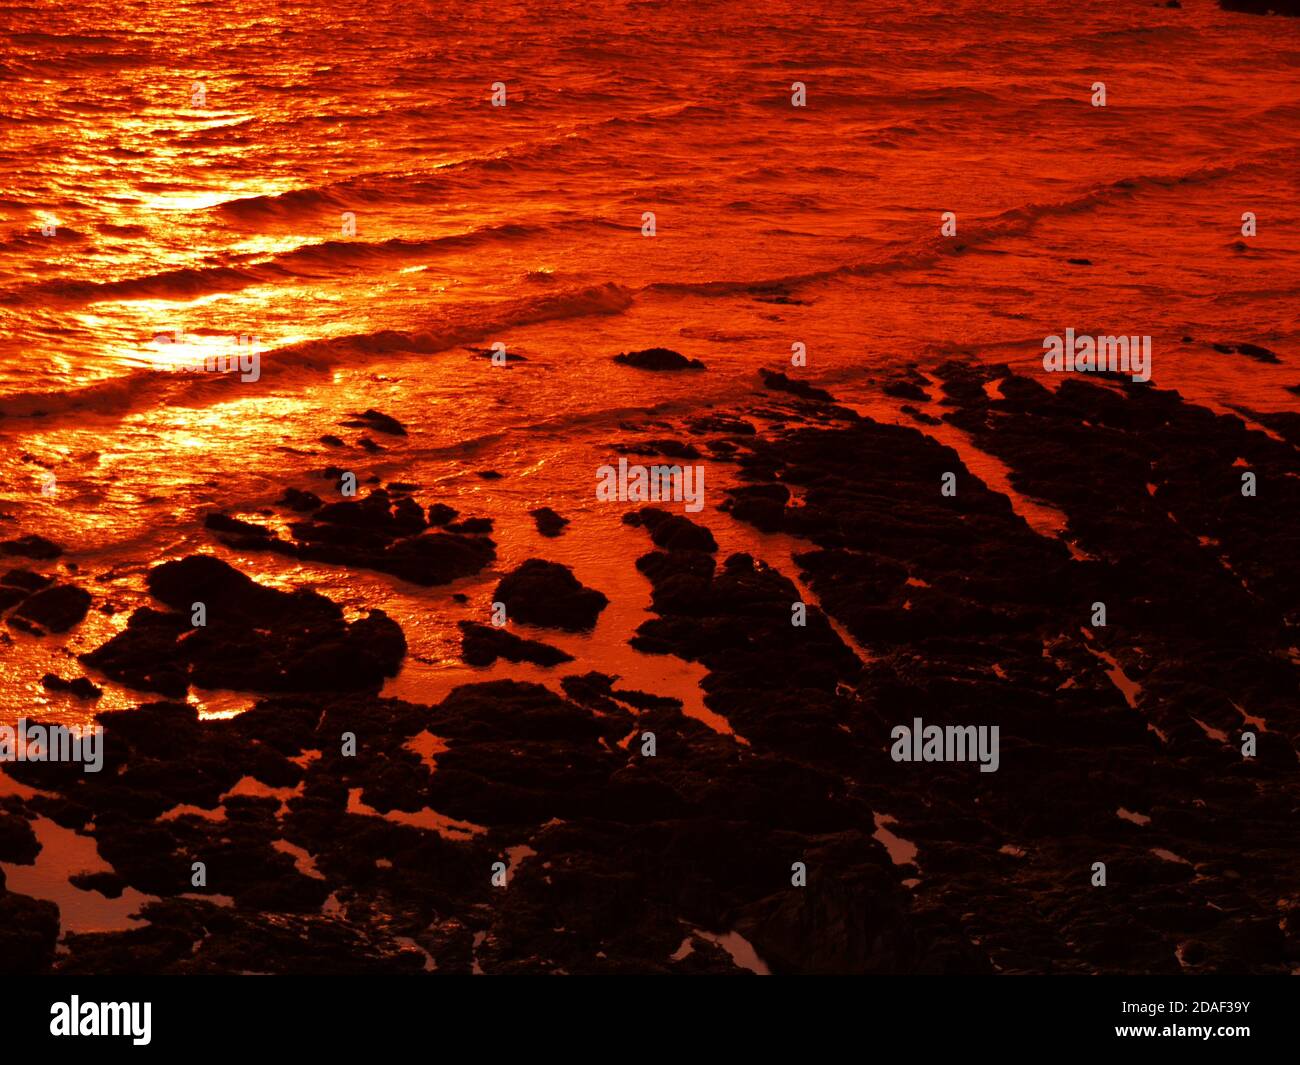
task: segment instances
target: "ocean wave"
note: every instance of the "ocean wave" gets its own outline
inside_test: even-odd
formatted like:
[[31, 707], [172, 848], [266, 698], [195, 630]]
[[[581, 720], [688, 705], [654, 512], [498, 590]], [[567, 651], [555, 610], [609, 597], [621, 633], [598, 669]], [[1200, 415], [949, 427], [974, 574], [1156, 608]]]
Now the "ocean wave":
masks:
[[324, 211], [346, 211], [365, 203], [424, 203], [430, 194], [444, 191], [451, 182], [472, 181], [476, 174], [492, 175], [534, 169], [567, 151], [589, 149], [618, 127], [642, 127], [665, 121], [700, 118], [723, 119], [728, 115], [724, 109], [693, 103], [653, 107], [634, 114], [609, 116], [587, 122], [572, 124], [541, 138], [506, 145], [492, 152], [470, 154], [440, 163], [427, 171], [379, 171], [357, 174], [328, 183], [278, 193], [232, 199], [213, 206], [213, 210], [243, 221], [287, 220]]
[[108, 414], [124, 413], [149, 403], [152, 399], [150, 385], [156, 374], [146, 371], [134, 371], [81, 387], [43, 391], [16, 392], [0, 398], [0, 416], [11, 418], [43, 418], [83, 411]]
[[42, 55], [37, 62], [30, 64], [31, 72], [47, 76], [52, 73], [67, 72], [139, 68], [150, 66], [158, 62], [156, 57], [145, 53], [111, 52], [96, 54], [73, 54], [51, 57]]
[[86, 238], [85, 234], [70, 227], [59, 226], [52, 237], [47, 237], [37, 230], [16, 232], [0, 241], [0, 253], [39, 250], [48, 249], [51, 242], [62, 243], [82, 243]]
[[[971, 247], [1024, 235], [1045, 218], [1086, 212], [1110, 205], [1137, 191], [1169, 189], [1188, 184], [1207, 183], [1259, 165], [1258, 157], [1227, 165], [1201, 167], [1177, 174], [1132, 176], [1093, 185], [1064, 200], [1022, 204], [980, 221], [964, 222], [958, 238], [945, 238], [937, 235], [918, 241], [898, 241], [887, 245], [884, 253], [870, 260], [841, 263], [813, 271], [754, 280], [714, 280], [699, 282], [656, 282], [646, 286], [645, 291], [711, 297], [784, 293], [799, 287], [843, 277], [858, 277], [928, 267], [946, 256], [957, 254]], [[1264, 158], [1278, 153], [1261, 153]]]
[[29, 31], [10, 34], [10, 39], [14, 44], [43, 46], [53, 44], [99, 46], [109, 46], [121, 43], [117, 37], [82, 34], [61, 34], [38, 31]]
[[[883, 87], [879, 92], [840, 92], [818, 93], [815, 86], [809, 90], [809, 109], [833, 111], [850, 111], [867, 110], [874, 114], [895, 114], [909, 107], [938, 108], [953, 106], [976, 109], [983, 112], [1018, 102], [995, 93], [966, 86], [951, 86], [900, 90], [892, 86]], [[769, 95], [754, 104], [759, 108], [785, 112], [790, 110], [788, 86], [783, 82]]]
[[140, 237], [148, 235], [149, 231], [148, 227], [138, 224], [97, 223], [96, 230], [101, 233], [112, 236], [133, 237]]
[[[307, 276], [319, 269], [337, 269], [387, 261], [404, 262], [496, 243], [524, 239], [547, 231], [551, 226], [504, 223], [428, 240], [392, 239], [375, 243], [335, 240], [303, 245], [265, 260], [243, 262], [236, 266], [187, 267], [135, 277], [102, 282], [62, 279], [48, 280], [25, 286], [0, 299], [0, 304], [19, 305], [37, 300], [79, 303], [142, 298], [187, 299]], [[0, 251], [28, 251], [50, 238], [22, 234], [0, 243]], [[60, 230], [57, 239], [73, 243], [82, 239], [81, 234]], [[124, 236], [139, 236], [139, 227], [118, 227]]]
[[453, 312], [447, 319], [428, 329], [410, 331], [388, 330], [306, 342], [277, 350], [270, 355], [276, 368], [294, 367], [323, 370], [369, 358], [401, 353], [431, 354], [498, 336], [515, 328], [547, 322], [623, 312], [633, 304], [634, 295], [625, 286], [609, 283], [528, 299], [505, 300], [485, 308], [477, 305]]
[[[265, 259], [235, 257], [233, 264], [179, 268], [141, 276], [105, 281], [51, 279], [24, 286], [0, 298], [0, 305], [21, 305], [35, 300], [68, 303], [89, 303], [107, 300], [144, 298], [187, 299], [219, 292], [235, 291], [259, 284], [271, 284], [337, 269], [389, 262], [402, 263], [502, 243], [518, 241], [580, 225], [600, 228], [637, 229], [600, 218], [577, 217], [540, 223], [509, 222], [492, 224], [445, 236], [420, 240], [394, 238], [384, 241], [334, 240], [305, 244]], [[60, 229], [55, 239], [21, 233], [0, 244], [0, 251], [30, 251], [40, 241], [80, 242], [84, 235], [69, 229]], [[145, 231], [136, 226], [116, 227], [99, 224], [99, 231], [135, 237]]]
[[0, 301], [8, 305], [30, 303], [35, 298], [76, 303], [89, 303], [106, 300], [144, 298], [183, 299], [224, 291], [232, 291], [259, 283], [265, 279], [253, 273], [230, 267], [181, 268], [138, 277], [100, 282], [60, 279], [45, 281], [24, 287]]
[[318, 212], [324, 210], [343, 211], [356, 204], [352, 201], [345, 201], [334, 194], [331, 188], [315, 187], [291, 190], [281, 193], [238, 198], [217, 204], [213, 210], [244, 220], [274, 218], [286, 218], [308, 212]]
[[118, 416], [149, 406], [198, 406], [221, 399], [233, 389], [268, 388], [286, 373], [314, 373], [400, 353], [439, 353], [501, 335], [515, 328], [546, 322], [620, 313], [633, 304], [633, 294], [619, 284], [607, 283], [526, 300], [508, 300], [485, 309], [477, 305], [465, 306], [435, 327], [416, 331], [388, 330], [306, 342], [268, 351], [262, 355], [260, 383], [242, 382], [236, 374], [204, 373], [172, 373], [142, 368], [84, 387], [15, 393], [0, 398], [0, 417], [52, 417], [86, 411]]
[[402, 260], [432, 256], [449, 251], [458, 251], [496, 243], [523, 239], [544, 233], [554, 227], [546, 224], [500, 223], [446, 236], [421, 240], [394, 238], [379, 242], [336, 240], [304, 245], [277, 255], [269, 262], [288, 268], [298, 265], [331, 266], [350, 265], [389, 259]]

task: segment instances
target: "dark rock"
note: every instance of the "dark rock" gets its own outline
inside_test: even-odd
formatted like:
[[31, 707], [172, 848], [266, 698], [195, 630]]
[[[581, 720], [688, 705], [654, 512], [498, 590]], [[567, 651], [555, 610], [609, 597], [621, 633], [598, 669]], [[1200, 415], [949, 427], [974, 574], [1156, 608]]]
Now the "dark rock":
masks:
[[30, 592], [34, 592], [48, 587], [54, 583], [54, 578], [38, 574], [26, 569], [16, 569], [9, 569], [0, 579], [0, 585], [12, 586]]
[[1210, 346], [1217, 352], [1224, 354], [1241, 354], [1260, 362], [1271, 364], [1281, 364], [1281, 359], [1276, 353], [1268, 349], [1254, 344], [1238, 342], [1234, 344], [1222, 343], [1214, 343]]
[[71, 585], [58, 585], [38, 592], [23, 601], [16, 611], [18, 616], [37, 623], [52, 632], [64, 632], [78, 624], [88, 613], [91, 602], [91, 595], [82, 589]]
[[88, 700], [97, 699], [102, 696], [102, 689], [92, 683], [88, 678], [79, 677], [69, 681], [51, 673], [46, 673], [42, 679], [42, 684], [47, 690], [69, 692], [78, 698]]
[[424, 587], [442, 584], [479, 572], [496, 557], [493, 542], [485, 537], [446, 533], [433, 533], [398, 540], [388, 545], [377, 545], [363, 540], [350, 544], [344, 541], [330, 543], [328, 538], [302, 544], [296, 553], [302, 559], [387, 572]]
[[468, 664], [476, 666], [489, 666], [499, 657], [511, 662], [528, 662], [543, 666], [550, 666], [573, 660], [572, 656], [543, 642], [523, 639], [502, 629], [469, 621], [458, 622], [462, 635], [462, 657]]
[[613, 450], [625, 454], [640, 454], [657, 455], [676, 458], [694, 459], [700, 457], [700, 451], [692, 444], [673, 440], [649, 440], [642, 442], [611, 445]]
[[[82, 660], [128, 686], [182, 696], [190, 683], [204, 688], [261, 691], [367, 690], [377, 688], [386, 676], [394, 676], [407, 649], [400, 628], [379, 610], [349, 625], [335, 603], [313, 591], [288, 593], [258, 584], [223, 562], [209, 556], [193, 556], [154, 568], [146, 580], [153, 596], [177, 612], [164, 615], [145, 607], [134, 613], [126, 629]], [[208, 624], [197, 629], [190, 626], [192, 604], [204, 603]]]
[[644, 507], [639, 510], [623, 515], [623, 523], [636, 527], [643, 527], [648, 530], [655, 545], [669, 551], [692, 551], [713, 552], [717, 550], [717, 544], [710, 530], [680, 515], [674, 515], [655, 507]]
[[407, 431], [397, 419], [373, 409], [369, 409], [361, 414], [353, 414], [350, 419], [339, 424], [355, 428], [370, 428], [375, 431], [397, 436], [407, 436]]
[[559, 536], [570, 522], [551, 508], [546, 506], [528, 511], [534, 519], [538, 530], [542, 535], [549, 537]]
[[790, 490], [780, 483], [779, 484], [748, 485], [728, 490], [728, 499], [723, 502], [722, 509], [730, 513], [739, 520], [747, 522], [766, 532], [775, 532], [783, 529], [787, 503], [790, 499]]
[[494, 600], [505, 604], [510, 620], [572, 631], [579, 631], [593, 628], [599, 614], [610, 601], [601, 592], [583, 586], [565, 565], [535, 558], [527, 560], [500, 581], [494, 593]]
[[[426, 526], [424, 512], [414, 500], [403, 497], [394, 502], [387, 492], [381, 489], [372, 491], [363, 501], [347, 500], [323, 505], [312, 517], [311, 522], [366, 531], [387, 539], [418, 535]], [[320, 538], [332, 540], [334, 535], [310, 523], [298, 523], [293, 526], [295, 534], [309, 540], [313, 532], [320, 534]]]
[[81, 873], [70, 876], [69, 881], [77, 888], [87, 891], [95, 891], [110, 899], [120, 898], [128, 885], [124, 879], [112, 872], [98, 872], [96, 873]]
[[673, 350], [662, 348], [652, 348], [639, 351], [621, 353], [613, 357], [614, 362], [640, 369], [654, 371], [705, 370], [705, 364], [697, 359], [691, 359]]
[[924, 402], [928, 402], [931, 398], [924, 388], [915, 382], [903, 380], [888, 381], [882, 387], [882, 391], [887, 395], [898, 398], [910, 399]]
[[288, 593], [259, 584], [220, 559], [207, 555], [195, 555], [154, 567], [146, 577], [147, 588], [155, 598], [187, 616], [196, 602], [205, 603], [210, 621], [232, 618], [260, 623], [269, 623], [288, 618], [334, 619], [342, 614], [336, 605], [318, 593], [307, 591]]
[[804, 399], [817, 401], [834, 402], [834, 398], [829, 392], [811, 385], [806, 382], [790, 378], [782, 372], [759, 369], [765, 387], [769, 389], [789, 393]]
[[[909, 903], [884, 869], [863, 863], [848, 876], [810, 880], [808, 889], [778, 892], [747, 907], [737, 922], [737, 929], [753, 943], [758, 953], [780, 972], [835, 974], [890, 973], [910, 970], [914, 964], [914, 934], [908, 914]], [[844, 868], [845, 860], [836, 860], [832, 846], [821, 864], [809, 855], [809, 868]], [[855, 833], [857, 849], [865, 852], [872, 843], [867, 836]]]
[[1237, 353], [1246, 355], [1259, 361], [1276, 364], [1281, 362], [1280, 357], [1269, 349], [1249, 343], [1237, 343]]
[[0, 811], [0, 861], [24, 865], [32, 865], [41, 851], [41, 846], [27, 819], [19, 815]]
[[37, 974], [47, 971], [53, 959], [60, 928], [59, 909], [54, 903], [21, 895], [0, 893], [0, 975], [12, 976]]
[[206, 515], [204, 522], [205, 527], [214, 531], [240, 534], [253, 537], [269, 537], [273, 535], [270, 529], [263, 526], [233, 518], [223, 514], [214, 512]]
[[60, 546], [45, 538], [38, 535], [29, 535], [19, 538], [0, 542], [0, 549], [4, 554], [21, 556], [38, 560], [48, 560], [58, 557], [63, 554], [63, 550]]
[[629, 689], [613, 689], [618, 677], [593, 671], [583, 675], [571, 675], [562, 679], [561, 684], [568, 698], [604, 713], [622, 713], [619, 703], [634, 707], [640, 711], [663, 710], [680, 711], [681, 705], [679, 700]]
[[131, 687], [178, 697], [184, 696], [188, 688], [188, 666], [176, 653], [176, 642], [190, 627], [188, 619], [177, 613], [162, 613], [143, 606], [132, 614], [124, 631], [94, 651], [82, 656], [82, 661]]
[[910, 405], [903, 405], [900, 409], [918, 422], [928, 425], [935, 426], [942, 424], [941, 420], [927, 413], [918, 410]]
[[428, 507], [427, 514], [427, 519], [429, 526], [437, 527], [446, 525], [455, 519], [458, 514], [457, 510], [444, 503], [437, 503]]
[[754, 436], [757, 431], [753, 424], [743, 419], [725, 415], [712, 414], [689, 419], [688, 425], [692, 432], [701, 434], [708, 433], [718, 433], [728, 436]]
[[[495, 544], [485, 536], [465, 534], [469, 530], [486, 531], [491, 529], [487, 519], [467, 519], [460, 532], [424, 534], [429, 523], [421, 506], [409, 496], [391, 497], [387, 491], [375, 489], [363, 500], [348, 499], [320, 506], [309, 518], [288, 524], [294, 540], [226, 534], [219, 539], [238, 550], [268, 550], [299, 559], [387, 572], [423, 586], [442, 584], [478, 572], [495, 558]], [[429, 508], [429, 517], [443, 524], [456, 512], [439, 503]]]
[[294, 512], [305, 513], [319, 509], [322, 505], [322, 499], [312, 492], [289, 487], [284, 492], [279, 501], [280, 505], [286, 506]]

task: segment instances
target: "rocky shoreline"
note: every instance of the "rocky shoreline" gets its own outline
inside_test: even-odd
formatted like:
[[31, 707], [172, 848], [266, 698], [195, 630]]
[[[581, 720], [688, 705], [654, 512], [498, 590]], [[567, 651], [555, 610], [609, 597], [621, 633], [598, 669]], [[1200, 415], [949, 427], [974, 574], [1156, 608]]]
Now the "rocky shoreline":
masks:
[[[136, 929], [63, 936], [53, 903], [0, 889], [0, 972], [393, 972], [1287, 973], [1300, 966], [1300, 861], [1293, 844], [1297, 804], [1300, 432], [1284, 418], [1262, 430], [1123, 379], [1068, 380], [1055, 392], [1006, 368], [953, 363], [886, 383], [886, 393], [908, 399], [915, 427], [872, 421], [803, 382], [766, 371], [751, 403], [655, 430], [657, 454], [707, 454], [739, 472], [721, 515], [619, 503], [646, 541], [635, 566], [652, 585], [652, 614], [632, 639], [637, 650], [701, 663], [705, 704], [735, 731], [713, 731], [671, 699], [574, 666], [544, 636], [589, 629], [610, 600], [554, 561], [531, 558], [501, 580], [495, 595], [519, 630], [462, 622], [459, 635], [467, 662], [528, 661], [552, 672], [556, 687], [508, 680], [463, 685], [432, 707], [378, 695], [408, 653], [402, 628], [379, 609], [352, 621], [325, 595], [266, 588], [214, 556], [196, 555], [149, 572], [150, 605], [84, 660], [93, 682], [107, 678], [141, 693], [138, 708], [98, 715], [108, 737], [104, 772], [33, 762], [6, 766], [23, 791], [0, 799], [0, 862], [30, 864], [39, 852], [34, 818], [93, 836], [112, 871], [77, 883], [112, 898], [127, 886], [149, 897]], [[461, 516], [409, 485], [363, 486], [356, 499], [325, 503], [316, 491], [342, 471], [305, 471], [280, 501], [288, 533], [222, 514], [202, 516], [216, 544], [393, 575], [425, 588], [480, 571], [496, 557], [490, 521]], [[21, 563], [0, 580], [0, 601], [12, 625], [75, 626], [94, 605], [74, 579], [37, 573], [59, 550], [29, 533], [2, 546]], [[893, 762], [889, 730], [918, 716], [937, 723], [999, 725], [1001, 769], [984, 775], [968, 764]], [[1064, 514], [1066, 536], [1045, 537], [926, 429], [943, 423], [1007, 466], [1013, 489]], [[798, 574], [717, 546], [720, 520], [799, 539]], [[203, 722], [183, 699], [190, 686], [258, 693], [254, 709]], [[392, 419], [368, 410], [359, 424], [395, 435]], [[796, 625], [797, 579], [816, 594]], [[546, 507], [537, 520], [557, 535], [569, 522]], [[1243, 471], [1256, 474], [1258, 495], [1242, 495]], [[206, 887], [191, 883], [193, 862], [205, 863]]]

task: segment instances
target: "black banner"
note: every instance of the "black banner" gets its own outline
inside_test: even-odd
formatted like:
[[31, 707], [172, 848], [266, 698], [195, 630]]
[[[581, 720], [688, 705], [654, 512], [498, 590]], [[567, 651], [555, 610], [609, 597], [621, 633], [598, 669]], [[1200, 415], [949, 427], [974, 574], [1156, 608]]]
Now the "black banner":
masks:
[[6, 1046], [57, 1051], [69, 1046], [91, 1053], [111, 1044], [133, 1053], [238, 1050], [268, 1047], [310, 1051], [394, 1047], [413, 1042], [441, 1041], [447, 1054], [480, 1044], [482, 1053], [518, 1054], [554, 1047], [557, 1052], [626, 1046], [676, 1053], [714, 1047], [732, 1054], [750, 1046], [763, 1053], [825, 1053], [835, 1046], [998, 1053], [1106, 1049], [1127, 1053], [1240, 1055], [1262, 1050], [1294, 1052], [1296, 983], [1277, 978], [922, 978], [872, 977], [817, 979], [667, 981], [644, 978], [555, 980], [532, 978], [424, 980], [381, 977], [220, 977], [180, 979], [164, 977], [45, 978], [7, 985]]

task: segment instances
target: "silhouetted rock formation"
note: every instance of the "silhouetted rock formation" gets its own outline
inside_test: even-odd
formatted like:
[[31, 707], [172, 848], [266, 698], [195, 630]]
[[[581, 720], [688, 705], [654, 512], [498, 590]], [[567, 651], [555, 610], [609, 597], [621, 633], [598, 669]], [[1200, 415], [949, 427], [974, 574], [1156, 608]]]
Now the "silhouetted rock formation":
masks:
[[621, 353], [613, 357], [614, 362], [640, 369], [654, 371], [705, 370], [705, 364], [697, 359], [691, 359], [671, 349], [659, 348], [652, 348], [639, 351]]
[[494, 593], [494, 601], [505, 603], [510, 620], [573, 631], [593, 628], [599, 615], [609, 601], [603, 593], [583, 586], [565, 565], [538, 559], [528, 559], [500, 581]]
[[468, 664], [478, 666], [489, 666], [499, 657], [511, 662], [528, 662], [544, 666], [550, 666], [573, 660], [572, 656], [543, 642], [524, 639], [501, 629], [469, 621], [460, 621], [458, 625], [462, 633], [462, 656]]
[[[407, 648], [400, 628], [380, 609], [353, 623], [345, 622], [341, 608], [325, 597], [307, 590], [288, 593], [253, 582], [226, 563], [209, 556], [192, 556], [154, 568], [147, 578], [151, 593], [173, 610], [163, 613], [144, 606], [133, 614], [126, 629], [94, 651], [82, 656], [84, 662], [127, 686], [182, 697], [190, 686], [255, 691], [377, 690], [384, 678], [395, 674]], [[206, 618], [196, 627], [192, 613], [200, 603]]]

